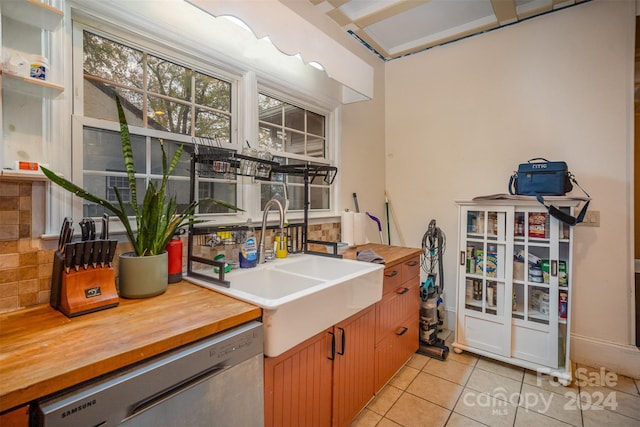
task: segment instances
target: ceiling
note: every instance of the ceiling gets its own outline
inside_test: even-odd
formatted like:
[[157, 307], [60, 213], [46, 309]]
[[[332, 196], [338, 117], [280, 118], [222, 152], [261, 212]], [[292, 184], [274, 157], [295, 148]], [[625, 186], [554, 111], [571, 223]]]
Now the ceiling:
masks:
[[384, 60], [391, 60], [437, 46], [508, 25], [514, 24], [538, 15], [544, 14], [585, 2], [590, 0], [309, 0], [318, 10], [331, 18], [347, 32], [358, 39], [374, 53]]

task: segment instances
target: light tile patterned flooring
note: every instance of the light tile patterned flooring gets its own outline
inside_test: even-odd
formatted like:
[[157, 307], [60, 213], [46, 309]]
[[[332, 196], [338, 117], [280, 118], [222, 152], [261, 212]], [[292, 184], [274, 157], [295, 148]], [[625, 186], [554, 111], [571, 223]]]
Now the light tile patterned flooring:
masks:
[[[484, 426], [616, 426], [640, 426], [640, 380], [604, 372], [599, 369], [576, 365], [578, 375], [570, 386], [563, 387], [552, 382], [548, 376], [538, 376], [536, 372], [516, 367], [469, 353], [456, 354], [451, 350], [445, 362], [418, 354], [414, 355], [357, 417], [350, 427], [376, 427]], [[439, 335], [445, 339], [450, 349], [453, 335], [450, 331], [445, 331]]]

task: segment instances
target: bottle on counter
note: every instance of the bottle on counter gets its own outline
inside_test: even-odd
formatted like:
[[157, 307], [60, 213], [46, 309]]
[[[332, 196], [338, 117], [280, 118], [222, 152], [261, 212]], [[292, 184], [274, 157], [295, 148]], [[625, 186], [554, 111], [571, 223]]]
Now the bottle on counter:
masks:
[[249, 268], [256, 267], [258, 254], [257, 253], [257, 244], [254, 230], [251, 218], [249, 218], [246, 225], [247, 229], [246, 233], [240, 247], [239, 258], [239, 264], [240, 268]]

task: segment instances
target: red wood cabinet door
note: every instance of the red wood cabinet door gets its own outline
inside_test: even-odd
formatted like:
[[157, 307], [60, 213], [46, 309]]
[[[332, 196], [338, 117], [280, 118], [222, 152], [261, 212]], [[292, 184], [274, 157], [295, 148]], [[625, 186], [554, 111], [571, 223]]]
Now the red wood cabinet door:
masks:
[[338, 324], [334, 328], [336, 355], [335, 353], [333, 380], [333, 427], [347, 426], [374, 395], [374, 378], [375, 316], [375, 305]]
[[331, 337], [328, 330], [315, 336], [277, 357], [273, 358], [265, 358], [264, 372], [265, 390], [265, 427], [310, 426], [331, 426], [331, 420], [332, 390], [331, 386], [332, 376], [332, 363], [330, 359]]

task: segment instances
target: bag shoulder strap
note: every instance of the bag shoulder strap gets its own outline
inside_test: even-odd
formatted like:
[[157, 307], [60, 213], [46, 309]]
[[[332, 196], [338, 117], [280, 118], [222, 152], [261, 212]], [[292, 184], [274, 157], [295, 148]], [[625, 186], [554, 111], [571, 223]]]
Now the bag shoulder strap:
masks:
[[570, 226], [574, 226], [582, 222], [583, 222], [585, 216], [590, 202], [591, 200], [590, 196], [579, 184], [572, 173], [569, 172], [568, 175], [571, 181], [579, 188], [584, 192], [588, 199], [576, 217], [570, 215], [565, 213], [559, 209], [552, 205], [546, 205], [544, 199], [541, 195], [536, 195], [537, 200], [547, 209], [550, 215]]
[[516, 194], [517, 180], [517, 172], [513, 172], [515, 173], [510, 177], [509, 181], [508, 190], [510, 195], [514, 195]]

